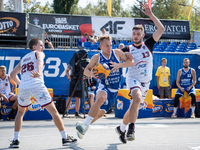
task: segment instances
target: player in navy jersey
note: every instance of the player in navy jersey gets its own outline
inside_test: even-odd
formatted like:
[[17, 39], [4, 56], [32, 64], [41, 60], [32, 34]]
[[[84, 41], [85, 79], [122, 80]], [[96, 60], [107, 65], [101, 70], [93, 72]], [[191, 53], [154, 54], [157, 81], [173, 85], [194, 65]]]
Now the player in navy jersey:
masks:
[[92, 106], [91, 107], [87, 117], [84, 122], [77, 122], [76, 125], [77, 133], [78, 137], [82, 139], [84, 134], [85, 134], [89, 127], [89, 125], [104, 115], [113, 105], [116, 99], [118, 90], [119, 90], [120, 80], [122, 74], [122, 70], [121, 68], [129, 67], [134, 65], [134, 61], [127, 58], [125, 54], [120, 50], [116, 49], [112, 51], [112, 41], [110, 36], [106, 35], [105, 36], [101, 36], [99, 39], [101, 51], [100, 53], [96, 54], [91, 58], [90, 62], [86, 67], [83, 73], [87, 76], [97, 78], [98, 74], [96, 75], [94, 74], [93, 69], [96, 64], [101, 63], [105, 63], [110, 67], [111, 71], [109, 75], [106, 79], [99, 79], [98, 82], [96, 89], [96, 100]]
[[[131, 141], [136, 139], [135, 138], [135, 123], [138, 116], [139, 107], [143, 102], [146, 96], [147, 92], [149, 88], [150, 82], [152, 79], [153, 58], [152, 56], [153, 46], [160, 38], [164, 31], [164, 27], [157, 17], [153, 14], [150, 8], [147, 4], [142, 4], [144, 11], [142, 11], [145, 15], [149, 16], [155, 25], [157, 29], [153, 34], [152, 36], [148, 38], [144, 43], [143, 40], [145, 34], [144, 33], [144, 29], [142, 25], [135, 25], [132, 30], [132, 39], [134, 43], [134, 44], [128, 46], [121, 50], [125, 52], [129, 51], [132, 55], [135, 62], [135, 65], [128, 68], [128, 71], [126, 75], [126, 83], [132, 99], [129, 109], [128, 109], [123, 118], [123, 121], [120, 126], [116, 127], [115, 131], [116, 131], [119, 136], [120, 141], [123, 143], [127, 143], [127, 140]], [[126, 137], [125, 136], [125, 132], [126, 127], [129, 123], [129, 128]], [[128, 54], [127, 57], [129, 57]]]
[[174, 111], [171, 117], [174, 118], [178, 117], [177, 116], [177, 108], [179, 100], [179, 98], [183, 95], [184, 91], [188, 92], [188, 95], [191, 96], [192, 99], [191, 104], [192, 105], [191, 110], [191, 118], [195, 118], [195, 113], [194, 115], [196, 100], [196, 94], [194, 86], [195, 86], [196, 82], [196, 73], [194, 69], [189, 67], [190, 61], [188, 58], [184, 58], [183, 61], [183, 65], [184, 67], [178, 71], [177, 76], [176, 84], [178, 88], [175, 95], [174, 104]]

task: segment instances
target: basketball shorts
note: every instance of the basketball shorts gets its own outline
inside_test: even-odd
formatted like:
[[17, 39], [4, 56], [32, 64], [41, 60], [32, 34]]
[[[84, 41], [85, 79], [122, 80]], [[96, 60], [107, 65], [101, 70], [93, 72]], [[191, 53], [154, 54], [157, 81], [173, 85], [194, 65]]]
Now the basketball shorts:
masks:
[[143, 103], [146, 97], [148, 90], [149, 90], [150, 82], [145, 83], [143, 82], [138, 81], [138, 80], [131, 77], [131, 78], [126, 77], [126, 82], [129, 92], [130, 96], [132, 96], [132, 92], [137, 89], [138, 89], [140, 90], [142, 95], [142, 99], [141, 103]]
[[117, 100], [117, 96], [118, 90], [116, 92], [112, 92], [108, 89], [104, 86], [106, 85], [100, 84], [100, 86], [98, 85], [94, 93], [95, 93], [95, 99], [96, 101], [96, 96], [98, 91], [105, 91], [107, 94], [107, 98], [106, 100], [100, 108], [100, 109], [105, 111], [106, 114], [108, 110], [110, 110]]
[[[195, 88], [193, 87], [188, 91], [187, 90], [187, 88], [184, 88], [185, 91], [187, 91], [189, 96], [192, 92], [193, 93], [196, 95]], [[183, 95], [183, 92], [178, 88], [176, 92], [176, 94]]]
[[52, 99], [45, 85], [43, 84], [44, 85], [39, 84], [37, 87], [37, 84], [32, 87], [23, 88], [23, 86], [21, 89], [19, 85], [18, 98], [18, 104], [22, 107], [26, 107], [30, 105], [31, 105], [31, 101], [30, 99], [32, 95], [40, 104], [42, 108], [43, 107], [51, 103], [52, 101]]

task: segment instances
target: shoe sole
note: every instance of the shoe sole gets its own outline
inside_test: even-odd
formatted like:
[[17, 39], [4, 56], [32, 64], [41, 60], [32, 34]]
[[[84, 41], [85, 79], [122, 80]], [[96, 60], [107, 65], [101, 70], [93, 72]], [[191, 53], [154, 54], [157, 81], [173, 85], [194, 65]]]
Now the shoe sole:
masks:
[[11, 148], [19, 148], [19, 145], [13, 145], [11, 146], [9, 147]]
[[127, 137], [126, 139], [129, 141], [131, 141], [135, 140], [135, 137]]
[[83, 135], [78, 131], [77, 132], [77, 136], [81, 139], [83, 139]]
[[115, 129], [116, 133], [119, 135], [119, 139], [123, 144], [127, 144], [123, 142], [120, 137], [121, 136], [118, 131], [116, 127]]
[[73, 142], [71, 142], [62, 144], [62, 146], [69, 146], [77, 143], [77, 141]]
[[81, 133], [83, 136], [85, 133], [83, 127], [81, 125], [77, 125], [76, 128], [80, 134]]

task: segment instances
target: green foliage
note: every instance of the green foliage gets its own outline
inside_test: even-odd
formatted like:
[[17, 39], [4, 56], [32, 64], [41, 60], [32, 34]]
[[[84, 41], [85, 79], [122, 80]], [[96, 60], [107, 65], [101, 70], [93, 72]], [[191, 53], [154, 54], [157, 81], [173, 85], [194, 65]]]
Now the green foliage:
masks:
[[54, 0], [53, 8], [54, 8], [55, 13], [65, 14], [69, 14], [71, 13], [72, 15], [74, 10], [75, 12], [75, 8], [76, 8], [79, 1], [80, 0]]

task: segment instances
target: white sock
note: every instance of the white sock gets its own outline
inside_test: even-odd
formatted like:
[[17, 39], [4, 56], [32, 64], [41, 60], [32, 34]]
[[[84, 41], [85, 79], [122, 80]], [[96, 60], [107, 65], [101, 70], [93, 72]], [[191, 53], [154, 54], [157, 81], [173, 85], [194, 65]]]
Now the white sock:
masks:
[[174, 107], [174, 113], [177, 113], [177, 107]]
[[123, 123], [121, 123], [120, 128], [121, 131], [124, 132], [125, 132], [126, 126], [128, 126]]
[[20, 132], [14, 132], [14, 141], [17, 140], [19, 140]]
[[192, 114], [193, 112], [194, 114], [195, 108], [196, 107], [191, 107]]
[[67, 139], [67, 134], [65, 130], [61, 131], [60, 133], [63, 139]]
[[88, 115], [83, 123], [88, 125], [88, 127], [94, 118]]

